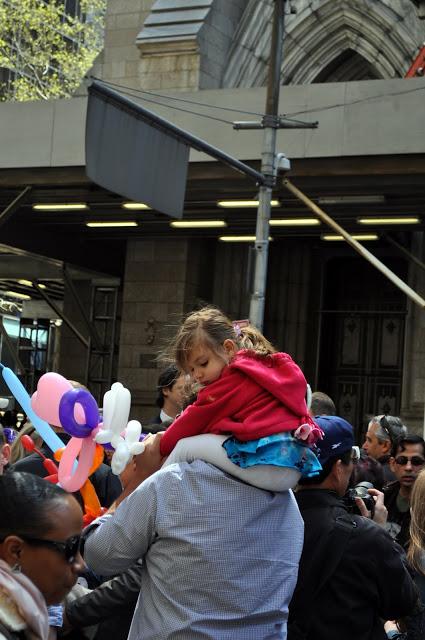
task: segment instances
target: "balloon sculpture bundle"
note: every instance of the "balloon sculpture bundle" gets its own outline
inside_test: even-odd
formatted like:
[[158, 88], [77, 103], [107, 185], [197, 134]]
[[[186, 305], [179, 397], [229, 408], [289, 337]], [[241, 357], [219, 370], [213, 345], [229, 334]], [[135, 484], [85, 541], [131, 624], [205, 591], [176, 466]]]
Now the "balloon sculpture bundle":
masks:
[[[93, 487], [88, 478], [100, 465], [104, 456], [103, 445], [110, 445], [115, 449], [111, 463], [112, 472], [119, 475], [133, 456], [142, 453], [144, 449], [142, 439], [140, 422], [133, 420], [128, 422], [131, 400], [130, 392], [119, 382], [113, 384], [110, 390], [104, 395], [103, 414], [103, 422], [101, 420], [98, 406], [94, 398], [86, 389], [75, 389], [70, 382], [59, 374], [51, 372], [44, 374], [38, 382], [37, 390], [30, 399], [25, 389], [15, 374], [0, 363], [1, 373], [7, 385], [45, 442], [54, 453], [55, 460], [59, 460], [59, 468], [49, 468], [49, 480], [60, 484], [66, 491], [73, 492], [80, 490], [85, 504], [86, 522], [101, 514], [100, 504]], [[72, 437], [64, 449], [63, 444], [50, 425], [61, 427]]]

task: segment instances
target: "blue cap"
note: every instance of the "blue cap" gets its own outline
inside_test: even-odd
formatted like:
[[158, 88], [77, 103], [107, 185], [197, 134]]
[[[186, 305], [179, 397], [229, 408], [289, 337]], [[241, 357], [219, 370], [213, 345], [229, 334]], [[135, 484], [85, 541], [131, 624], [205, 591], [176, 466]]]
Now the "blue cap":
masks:
[[329, 416], [316, 416], [314, 420], [324, 432], [324, 439], [316, 441], [316, 446], [315, 453], [319, 460], [322, 466], [332, 457], [337, 457], [352, 449], [354, 442], [354, 438], [353, 427], [343, 418], [336, 416]]

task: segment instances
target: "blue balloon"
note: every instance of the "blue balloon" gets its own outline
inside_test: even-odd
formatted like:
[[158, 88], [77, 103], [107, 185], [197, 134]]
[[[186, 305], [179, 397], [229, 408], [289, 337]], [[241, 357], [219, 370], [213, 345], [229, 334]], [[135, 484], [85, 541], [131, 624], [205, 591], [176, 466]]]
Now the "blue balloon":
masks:
[[48, 423], [40, 418], [32, 409], [30, 396], [15, 373], [9, 368], [0, 363], [0, 367], [3, 378], [9, 389], [24, 411], [32, 423], [36, 430], [50, 449], [54, 452], [59, 449], [64, 447], [64, 444]]

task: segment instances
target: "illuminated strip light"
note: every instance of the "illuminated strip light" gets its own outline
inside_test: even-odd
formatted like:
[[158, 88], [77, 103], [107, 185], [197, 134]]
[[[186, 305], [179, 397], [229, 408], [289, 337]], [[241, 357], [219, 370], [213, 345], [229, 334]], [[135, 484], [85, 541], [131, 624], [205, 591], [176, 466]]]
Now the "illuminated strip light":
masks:
[[[19, 285], [20, 284], [24, 286], [28, 286], [31, 287], [33, 286], [33, 282], [28, 280], [22, 279], [17, 280], [17, 281]], [[39, 283], [36, 284], [42, 289], [46, 289], [47, 288], [45, 284]]]
[[394, 224], [395, 225], [412, 224], [416, 224], [420, 223], [420, 219], [417, 217], [366, 217], [364, 218], [358, 218], [357, 221], [359, 224], [368, 225], [377, 225], [381, 224], [388, 225]]
[[227, 223], [222, 220], [187, 220], [185, 221], [174, 221], [170, 222], [170, 226], [176, 228], [218, 228], [227, 227]]
[[126, 202], [121, 204], [121, 206], [126, 209], [131, 210], [150, 210], [151, 208], [147, 205], [143, 203], [131, 202]]
[[18, 299], [25, 300], [29, 300], [32, 298], [29, 295], [13, 291], [6, 291], [3, 293], [2, 291], [2, 294], [6, 296], [11, 297]]
[[67, 204], [35, 204], [31, 207], [35, 210], [40, 211], [50, 211], [83, 210], [87, 210], [88, 208], [87, 204], [83, 203], [69, 203]]
[[[217, 200], [217, 205], [224, 208], [247, 208], [251, 207], [254, 208], [258, 208], [259, 204], [259, 200]], [[280, 206], [280, 200], [271, 200], [271, 206], [276, 207]]]
[[135, 221], [105, 221], [103, 222], [87, 222], [85, 223], [87, 227], [99, 228], [104, 227], [137, 227], [138, 223]]
[[[252, 235], [248, 235], [244, 236], [240, 235], [242, 236], [220, 236], [218, 239], [223, 242], [255, 242], [256, 238], [256, 236]], [[267, 240], [271, 241], [274, 239], [270, 236]]]
[[269, 223], [271, 227], [272, 226], [314, 226], [322, 224], [317, 218], [289, 218], [287, 219], [270, 219]]
[[[352, 238], [359, 241], [369, 241], [378, 240], [379, 236], [376, 234], [359, 234], [355, 235], [351, 235]], [[346, 239], [342, 236], [338, 235], [322, 235], [320, 239], [327, 241], [342, 241]]]

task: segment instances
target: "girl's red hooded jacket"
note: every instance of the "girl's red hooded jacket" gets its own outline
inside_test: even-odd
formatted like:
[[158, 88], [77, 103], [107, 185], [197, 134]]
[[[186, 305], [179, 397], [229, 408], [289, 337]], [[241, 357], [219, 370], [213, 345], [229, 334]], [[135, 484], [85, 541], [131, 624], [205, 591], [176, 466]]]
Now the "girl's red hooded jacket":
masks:
[[305, 397], [307, 385], [302, 371], [287, 353], [277, 353], [266, 356], [261, 356], [250, 350], [241, 350], [223, 370], [220, 378], [202, 389], [199, 393], [196, 401], [186, 409], [168, 428], [162, 437], [160, 445], [161, 455], [169, 455], [179, 440], [186, 437], [207, 433], [234, 435], [238, 439], [242, 441], [255, 440], [268, 435], [295, 430], [304, 423], [314, 424], [308, 413]]

